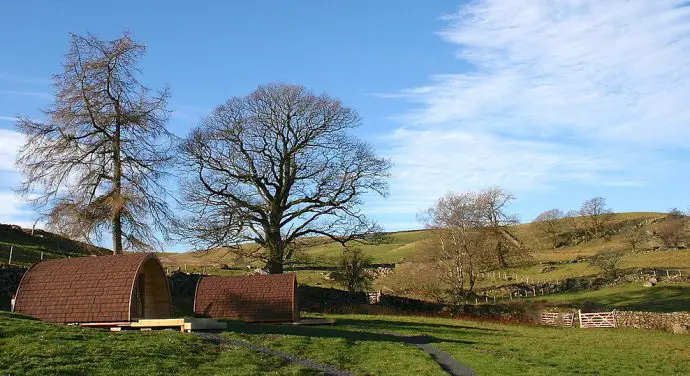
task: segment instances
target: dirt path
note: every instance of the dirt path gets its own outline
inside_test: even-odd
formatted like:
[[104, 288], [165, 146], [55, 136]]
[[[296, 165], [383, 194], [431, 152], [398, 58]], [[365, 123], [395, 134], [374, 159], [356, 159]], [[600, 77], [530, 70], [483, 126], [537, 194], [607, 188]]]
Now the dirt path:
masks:
[[386, 333], [393, 335], [398, 336], [406, 342], [406, 343], [414, 345], [421, 350], [431, 356], [433, 360], [439, 364], [444, 371], [453, 376], [476, 376], [476, 373], [470, 368], [458, 362], [449, 354], [439, 349], [432, 345], [426, 336], [405, 336], [395, 333]]

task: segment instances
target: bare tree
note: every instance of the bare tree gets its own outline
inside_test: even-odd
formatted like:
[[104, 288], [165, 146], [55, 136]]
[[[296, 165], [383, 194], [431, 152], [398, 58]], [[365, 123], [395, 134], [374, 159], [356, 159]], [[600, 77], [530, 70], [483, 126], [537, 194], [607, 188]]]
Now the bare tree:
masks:
[[425, 252], [438, 271], [442, 282], [448, 287], [451, 302], [458, 304], [466, 294], [472, 291], [476, 282], [477, 274], [483, 270], [496, 266], [495, 250], [496, 246], [494, 232], [485, 228], [487, 215], [485, 211], [486, 205], [481, 195], [473, 192], [459, 193], [449, 193], [438, 200], [434, 206], [421, 214], [420, 218], [429, 230], [429, 237], [425, 244]]
[[613, 211], [607, 206], [605, 197], [595, 197], [584, 202], [581, 207], [580, 214], [583, 218], [587, 220], [592, 231], [592, 234], [595, 238], [600, 236], [605, 227], [610, 223], [613, 218]]
[[18, 122], [18, 127], [26, 137], [26, 142], [18, 153], [17, 165], [25, 175], [21, 191], [31, 197], [36, 205], [47, 214], [48, 227], [66, 235], [88, 241], [100, 240], [103, 231], [112, 231], [113, 253], [121, 253], [125, 249], [148, 249], [156, 240], [156, 230], [165, 234], [166, 226], [172, 215], [165, 200], [167, 193], [161, 181], [166, 176], [165, 167], [171, 160], [171, 151], [174, 138], [165, 128], [168, 117], [166, 107], [168, 88], [152, 93], [139, 82], [136, 64], [145, 51], [145, 46], [131, 39], [130, 35], [126, 33], [114, 41], [103, 41], [91, 36], [71, 35], [70, 47], [64, 65], [64, 71], [53, 78], [56, 91], [55, 102], [45, 113], [48, 121], [42, 122], [23, 117]]
[[644, 229], [641, 227], [635, 227], [625, 232], [625, 238], [626, 242], [630, 245], [632, 251], [634, 252], [639, 249], [640, 245], [644, 244], [647, 239], [647, 236]]
[[[251, 240], [261, 246], [251, 256], [264, 260], [270, 273], [282, 273], [284, 262], [292, 257], [295, 241], [302, 237], [325, 236], [343, 244], [349, 241], [363, 239], [380, 229], [361, 212], [362, 197], [367, 194], [387, 195], [387, 179], [391, 165], [389, 161], [376, 156], [371, 146], [347, 133], [362, 122], [357, 113], [337, 100], [324, 94], [316, 95], [299, 85], [272, 84], [260, 87], [246, 97], [236, 97], [221, 105], [188, 136], [182, 147], [182, 165], [190, 175], [183, 183], [184, 200], [191, 213], [183, 229], [205, 247], [225, 246]], [[234, 252], [246, 252], [248, 247], [235, 247]]]
[[607, 251], [596, 255], [590, 259], [590, 265], [600, 269], [604, 275], [606, 277], [612, 280], [616, 278], [619, 272], [620, 259], [622, 255], [620, 252], [614, 251]]
[[670, 248], [680, 248], [684, 247], [683, 241], [688, 221], [688, 217], [679, 210], [673, 207], [669, 212], [666, 218], [660, 223], [658, 225], [653, 234], [662, 241], [665, 247]]
[[552, 209], [540, 213], [534, 220], [540, 233], [551, 242], [552, 247], [557, 247], [557, 240], [559, 235], [563, 230], [564, 225], [563, 220], [566, 216], [561, 209]]
[[516, 198], [511, 194], [500, 187], [492, 187], [483, 190], [478, 193], [476, 197], [478, 214], [481, 219], [478, 226], [488, 233], [494, 245], [494, 253], [499, 267], [504, 268], [508, 267], [508, 258], [511, 254], [515, 256], [524, 254], [524, 252], [516, 252], [524, 250], [523, 244], [510, 230], [511, 226], [519, 225], [519, 220], [517, 215], [507, 213], [508, 204]]

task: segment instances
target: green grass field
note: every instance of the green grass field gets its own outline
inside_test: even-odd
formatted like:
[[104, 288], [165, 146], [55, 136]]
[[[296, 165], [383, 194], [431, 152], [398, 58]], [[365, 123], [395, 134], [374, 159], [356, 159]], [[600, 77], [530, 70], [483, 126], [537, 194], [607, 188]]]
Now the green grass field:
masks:
[[561, 303], [589, 308], [590, 310], [597, 309], [609, 310], [614, 309], [631, 311], [664, 312], [690, 311], [690, 283], [660, 283], [653, 287], [643, 287], [641, 282], [603, 288], [599, 290], [592, 290], [569, 293], [559, 293], [551, 295], [539, 296], [527, 299], [556, 303]]
[[[627, 329], [606, 329], [552, 328], [444, 319], [386, 316], [340, 315], [336, 326], [304, 327], [233, 323], [223, 336], [241, 339], [348, 370], [358, 375], [443, 375], [441, 368], [426, 354], [392, 334], [423, 336], [432, 344], [475, 370], [480, 375], [646, 375], [650, 374], [681, 375], [690, 374], [690, 341], [688, 337], [663, 332]], [[105, 331], [48, 324], [0, 311], [0, 373], [10, 375], [138, 375], [142, 374], [207, 375], [311, 375], [313, 371], [238, 347], [214, 344], [195, 335], [169, 331], [109, 333]]]

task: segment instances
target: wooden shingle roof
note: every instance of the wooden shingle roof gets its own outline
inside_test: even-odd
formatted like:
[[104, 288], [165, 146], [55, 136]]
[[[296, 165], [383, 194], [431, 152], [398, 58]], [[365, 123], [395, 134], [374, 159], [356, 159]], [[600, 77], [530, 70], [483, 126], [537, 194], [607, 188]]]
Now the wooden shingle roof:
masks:
[[242, 276], [203, 276], [196, 287], [194, 310], [196, 315], [218, 318], [238, 319], [248, 322], [283, 322], [296, 321], [299, 315], [296, 298], [296, 276], [293, 272], [285, 274]]
[[130, 321], [130, 309], [132, 292], [140, 267], [151, 258], [155, 258], [154, 254], [140, 253], [131, 254], [44, 260], [32, 266], [25, 274], [17, 290], [15, 311], [30, 316], [49, 322], [105, 322]]

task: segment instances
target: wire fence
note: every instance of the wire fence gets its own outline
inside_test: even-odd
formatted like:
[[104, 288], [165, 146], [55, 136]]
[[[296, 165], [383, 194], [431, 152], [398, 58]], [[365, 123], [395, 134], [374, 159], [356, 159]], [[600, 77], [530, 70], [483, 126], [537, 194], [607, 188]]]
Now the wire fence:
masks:
[[49, 251], [42, 249], [32, 249], [28, 247], [5, 245], [0, 244], [0, 263], [5, 264], [19, 266], [28, 266], [45, 259], [62, 258], [76, 256], [70, 253], [53, 251]]

